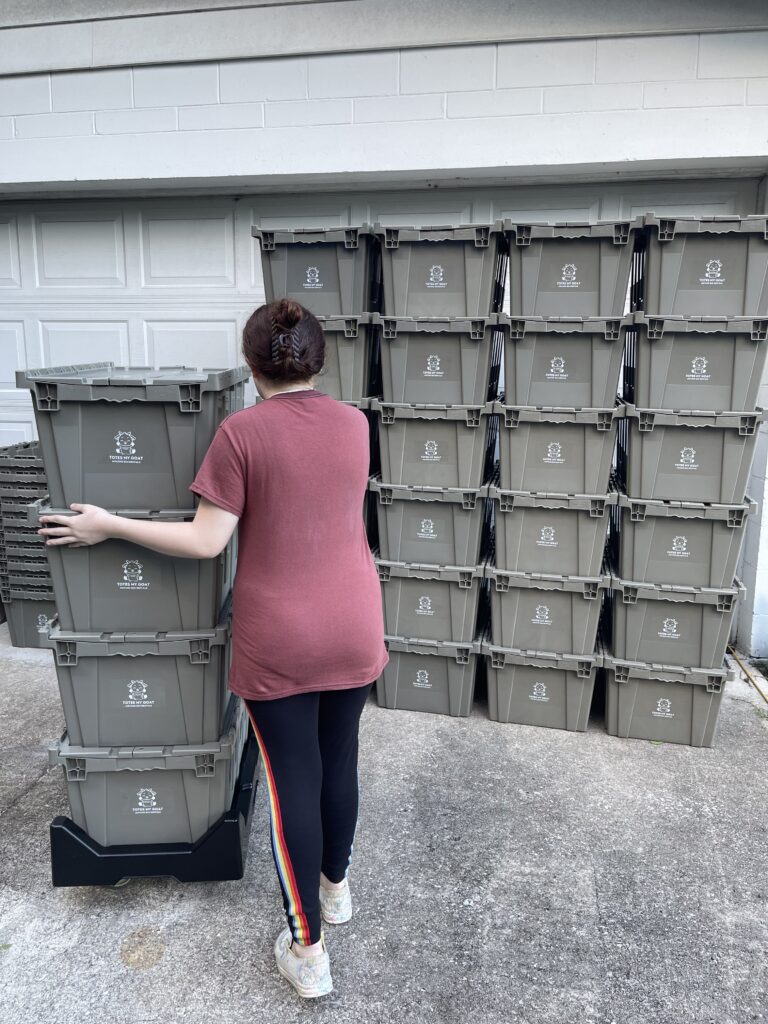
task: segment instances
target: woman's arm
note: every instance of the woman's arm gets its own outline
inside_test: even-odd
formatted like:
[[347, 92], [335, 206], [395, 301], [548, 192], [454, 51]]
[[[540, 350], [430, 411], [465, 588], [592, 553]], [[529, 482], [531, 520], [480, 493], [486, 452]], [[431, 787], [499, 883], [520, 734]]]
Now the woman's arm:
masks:
[[126, 540], [170, 556], [203, 559], [216, 557], [226, 546], [238, 523], [238, 517], [205, 499], [201, 499], [194, 520], [190, 522], [158, 522], [135, 520], [114, 515], [97, 506], [72, 503], [70, 507], [76, 515], [46, 515], [39, 518], [44, 525], [38, 532], [46, 539], [46, 545], [90, 546], [111, 538]]

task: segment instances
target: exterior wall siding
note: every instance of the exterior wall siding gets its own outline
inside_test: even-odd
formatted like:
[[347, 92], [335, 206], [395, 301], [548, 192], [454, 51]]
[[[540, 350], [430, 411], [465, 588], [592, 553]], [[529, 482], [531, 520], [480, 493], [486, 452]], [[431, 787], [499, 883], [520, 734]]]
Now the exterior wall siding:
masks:
[[[510, 174], [602, 165], [637, 171], [670, 168], [680, 161], [729, 161], [756, 168], [767, 161], [764, 126], [768, 118], [768, 32], [749, 32], [523, 42], [136, 67], [0, 77], [0, 181], [11, 187], [120, 180], [159, 183], [189, 178], [223, 184], [293, 175], [345, 178], [351, 174], [435, 174], [493, 168]], [[305, 129], [301, 142], [290, 132]]]

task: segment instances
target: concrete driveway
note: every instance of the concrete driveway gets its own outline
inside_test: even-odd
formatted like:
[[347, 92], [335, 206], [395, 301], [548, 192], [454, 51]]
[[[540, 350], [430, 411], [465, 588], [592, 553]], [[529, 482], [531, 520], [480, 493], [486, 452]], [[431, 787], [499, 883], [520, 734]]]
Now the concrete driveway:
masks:
[[275, 973], [271, 945], [283, 918], [268, 842], [265, 792], [257, 796], [246, 876], [241, 882], [185, 885], [166, 879], [132, 882], [123, 888], [52, 889], [49, 872], [48, 823], [67, 809], [63, 775], [48, 767], [45, 747], [64, 727], [50, 653], [12, 650], [5, 625], [0, 628], [0, 718], [3, 736], [0, 781], [0, 1013], [1, 1024], [139, 1024], [288, 1022], [420, 1024], [426, 1020], [467, 1024], [737, 1024], [768, 1020], [768, 800], [768, 707], [744, 680], [728, 684], [714, 750], [611, 738], [596, 717], [585, 734], [491, 723], [482, 704], [467, 721], [367, 707], [362, 730], [363, 805], [351, 876], [358, 914], [350, 925], [327, 932], [337, 991], [323, 1002], [306, 1004]]

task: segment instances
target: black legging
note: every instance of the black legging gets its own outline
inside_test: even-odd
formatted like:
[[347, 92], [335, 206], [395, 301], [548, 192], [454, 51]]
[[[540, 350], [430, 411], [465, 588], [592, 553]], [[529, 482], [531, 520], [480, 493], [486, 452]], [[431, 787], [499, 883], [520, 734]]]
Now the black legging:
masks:
[[342, 882], [350, 862], [358, 810], [358, 729], [360, 717], [372, 684], [350, 689], [315, 692], [267, 701], [246, 701], [263, 760], [270, 801], [272, 846], [288, 922], [295, 942], [312, 945], [321, 939], [319, 881], [321, 869], [330, 882]]

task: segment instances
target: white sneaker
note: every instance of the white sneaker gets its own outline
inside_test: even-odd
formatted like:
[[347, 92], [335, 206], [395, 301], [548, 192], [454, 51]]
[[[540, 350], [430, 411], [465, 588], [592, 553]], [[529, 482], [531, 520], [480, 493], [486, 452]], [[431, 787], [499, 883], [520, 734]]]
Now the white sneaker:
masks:
[[348, 881], [345, 877], [342, 888], [333, 890], [320, 886], [320, 901], [321, 915], [324, 921], [329, 924], [342, 924], [348, 922], [352, 916], [352, 900]]
[[277, 938], [274, 949], [278, 970], [293, 986], [302, 998], [316, 998], [330, 993], [333, 989], [329, 958], [325, 945], [324, 937], [321, 937], [322, 951], [311, 957], [301, 957], [291, 950], [292, 935], [290, 929], [286, 927]]

